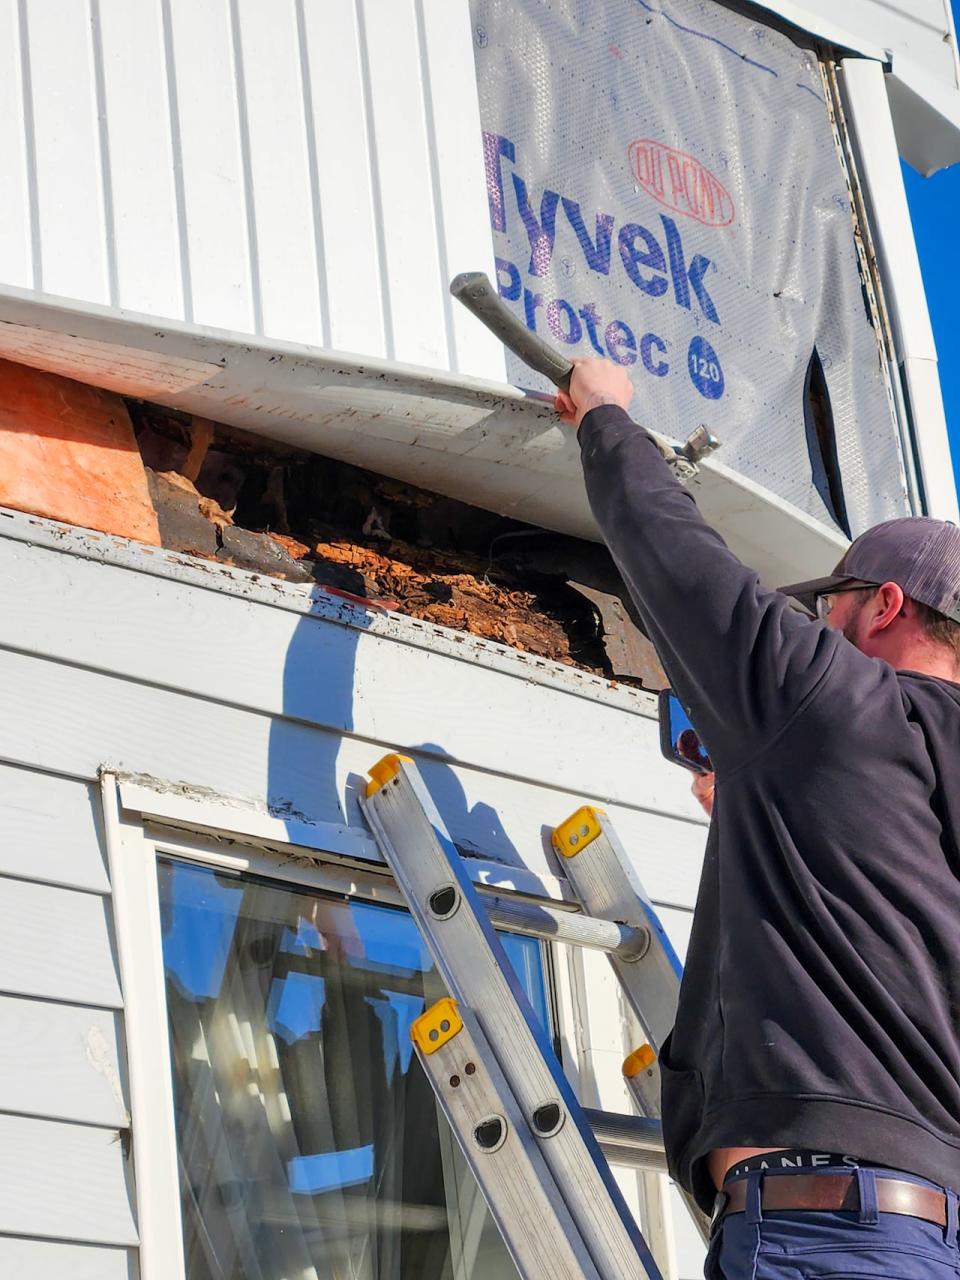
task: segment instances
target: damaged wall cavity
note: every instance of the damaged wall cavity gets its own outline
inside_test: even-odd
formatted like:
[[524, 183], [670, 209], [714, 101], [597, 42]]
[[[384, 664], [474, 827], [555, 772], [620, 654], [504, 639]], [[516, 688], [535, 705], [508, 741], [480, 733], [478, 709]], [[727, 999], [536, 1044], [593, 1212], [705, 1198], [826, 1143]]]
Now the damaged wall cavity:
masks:
[[326, 589], [618, 679], [657, 689], [667, 683], [652, 648], [639, 629], [623, 584], [605, 548], [524, 524], [328, 458], [279, 446], [239, 431], [144, 402], [127, 403], [157, 511], [163, 546], [299, 582], [313, 581]]

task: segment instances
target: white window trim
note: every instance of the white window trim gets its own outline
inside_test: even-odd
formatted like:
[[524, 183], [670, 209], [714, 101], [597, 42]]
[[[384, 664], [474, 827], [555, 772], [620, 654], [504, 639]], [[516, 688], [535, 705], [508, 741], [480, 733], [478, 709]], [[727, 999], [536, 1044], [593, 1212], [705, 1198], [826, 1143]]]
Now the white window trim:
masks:
[[155, 852], [141, 822], [121, 813], [116, 774], [101, 773], [101, 794], [121, 986], [124, 998], [124, 1028], [127, 1053], [137, 1217], [140, 1237], [140, 1280], [182, 1280], [185, 1276], [177, 1147]]
[[[183, 785], [147, 776], [115, 774], [121, 810], [161, 826], [194, 832], [215, 851], [223, 848], [223, 841], [233, 841], [237, 848], [246, 843], [263, 850], [276, 852], [288, 860], [285, 865], [319, 866], [338, 858], [369, 866], [371, 874], [388, 874], [376, 844], [366, 830], [330, 822], [295, 821], [276, 817], [240, 798], [213, 794], [206, 790], [194, 792]], [[482, 858], [464, 857], [463, 861], [474, 883], [489, 889], [502, 889], [557, 902], [572, 900], [568, 884], [558, 877]]]

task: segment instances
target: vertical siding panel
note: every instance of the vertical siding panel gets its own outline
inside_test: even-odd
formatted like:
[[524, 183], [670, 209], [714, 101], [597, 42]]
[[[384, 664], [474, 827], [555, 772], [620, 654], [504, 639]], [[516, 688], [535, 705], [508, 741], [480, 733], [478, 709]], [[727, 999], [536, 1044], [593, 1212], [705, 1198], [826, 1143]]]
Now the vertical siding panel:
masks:
[[[475, 72], [469, 7], [444, 0], [417, 0], [420, 12], [423, 75], [426, 88], [428, 121], [441, 260], [445, 279], [467, 270], [485, 270], [493, 280], [494, 258], [485, 184], [479, 106]], [[448, 323], [451, 328], [451, 368], [480, 377], [507, 382], [504, 348], [500, 342], [445, 293], [448, 303]]]
[[109, 302], [109, 291], [95, 81], [92, 51], [90, 11], [86, 0], [64, 0], [57, 6], [55, 18], [44, 6], [29, 5], [28, 36], [37, 173], [39, 224], [42, 248], [41, 288], [47, 292], [100, 303]]
[[28, 178], [26, 133], [27, 129], [24, 107], [20, 25], [17, 0], [3, 0], [0, 4], [0, 170], [4, 179], [3, 198], [0, 202], [0, 282], [23, 287], [33, 286], [33, 270], [31, 242], [30, 189]]
[[328, 309], [328, 345], [337, 350], [380, 356], [387, 356], [375, 205], [369, 165], [366, 114], [356, 12], [350, 0], [321, 5], [301, 0], [301, 19], [304, 47], [304, 87], [310, 114], [309, 120], [324, 257], [320, 268]]
[[322, 339], [317, 278], [316, 250], [302, 92], [296, 8], [293, 0], [236, 0], [242, 68], [242, 90], [245, 96], [253, 213], [256, 225], [263, 332], [273, 337], [318, 344]]
[[448, 283], [441, 276], [422, 80], [412, 69], [419, 67], [420, 54], [415, 0], [360, 0], [363, 39], [365, 43], [374, 156], [382, 205], [385, 276], [389, 284], [389, 312], [392, 325], [392, 355], [399, 361], [441, 368], [450, 367], [444, 297]]
[[184, 318], [173, 167], [160, 0], [99, 0], [100, 28], [107, 137], [109, 143], [118, 306], [163, 317]]
[[193, 320], [200, 323], [251, 333], [255, 331], [244, 189], [228, 0], [169, 0], [173, 65], [167, 71], [175, 77], [186, 233], [189, 254]]

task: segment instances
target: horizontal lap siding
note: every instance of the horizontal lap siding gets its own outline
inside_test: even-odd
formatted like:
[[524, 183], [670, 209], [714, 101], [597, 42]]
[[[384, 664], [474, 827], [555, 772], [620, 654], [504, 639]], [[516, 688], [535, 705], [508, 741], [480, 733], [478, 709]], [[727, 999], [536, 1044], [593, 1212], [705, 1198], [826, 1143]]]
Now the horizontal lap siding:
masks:
[[109, 1008], [121, 1008], [122, 1000], [114, 958], [109, 898], [26, 881], [2, 878], [0, 882], [0, 986], [5, 992]]
[[112, 1011], [0, 994], [0, 1104], [0, 1109], [13, 1113], [116, 1128], [127, 1127], [128, 1119], [120, 1015]]
[[11, 1236], [0, 1236], [0, 1275], [12, 1277], [22, 1280], [138, 1280], [137, 1258], [134, 1250], [30, 1239]]
[[[656, 725], [645, 717], [467, 660], [461, 662], [421, 647], [193, 586], [0, 539], [0, 572], [11, 596], [23, 602], [17, 617], [0, 611], [0, 644], [58, 660], [48, 671], [52, 691], [37, 708], [37, 734], [43, 724], [52, 752], [78, 751], [94, 768], [103, 761], [166, 778], [190, 778], [228, 794], [251, 794], [283, 766], [284, 800], [297, 810], [312, 812], [318, 785], [340, 756], [342, 735], [376, 744], [420, 747], [472, 768], [631, 808], [698, 821], [685, 772], [668, 766], [660, 756]], [[184, 766], [155, 759], [169, 748], [171, 728], [176, 732]], [[98, 677], [125, 678], [125, 695], [108, 697]], [[116, 755], [141, 745], [141, 759]], [[62, 718], [61, 744], [49, 716]], [[114, 724], [105, 743], [94, 734]], [[74, 697], [60, 692], [75, 679]], [[239, 716], [247, 728], [238, 742]]]
[[0, 1274], [43, 1278], [61, 1274], [100, 1280], [131, 1280], [136, 1275], [135, 1230], [126, 1149], [129, 1123], [122, 1035], [121, 995], [116, 966], [102, 824], [96, 787], [89, 782], [0, 763], [0, 1114]]
[[[365, 772], [387, 749], [412, 746], [408, 738], [361, 741], [299, 723], [295, 707], [279, 718], [70, 666], [7, 652], [0, 657], [10, 688], [7, 716], [0, 723], [0, 756], [93, 774], [104, 760], [124, 769], [252, 800], [322, 822], [342, 822], [345, 809], [357, 826], [356, 799]], [[427, 762], [425, 768], [454, 834], [469, 852], [527, 866], [538, 874], [557, 874], [544, 833], [582, 803], [599, 800], [613, 815], [652, 897], [667, 904], [690, 908], [695, 898], [704, 829], [695, 819], [685, 790], [676, 797], [685, 818], [671, 817], [667, 803], [654, 795], [650, 811], [636, 807], [650, 797], [644, 778], [670, 769], [656, 757], [656, 725], [632, 716], [631, 733], [649, 739], [629, 750], [637, 778], [633, 804], [610, 805], [600, 787], [577, 786], [576, 770], [548, 760], [544, 772], [562, 774], [562, 786], [498, 777], [487, 758], [483, 768]], [[520, 738], [528, 726], [518, 722], [505, 701], [499, 733]], [[469, 664], [452, 664], [463, 683], [462, 705], [472, 705]], [[454, 677], [448, 698], [434, 703], [437, 720], [450, 713], [450, 699], [457, 697]], [[230, 646], [222, 645], [219, 658], [229, 667]], [[471, 745], [464, 741], [460, 748], [469, 761]], [[29, 718], [29, 739], [21, 731]], [[405, 653], [395, 656], [402, 669]], [[604, 741], [599, 727], [594, 743]], [[343, 790], [337, 782], [343, 767]]]
[[130, 1247], [138, 1242], [132, 1207], [132, 1189], [126, 1182], [126, 1160], [117, 1130], [0, 1114], [0, 1233]]
[[0, 875], [7, 875], [100, 893], [110, 892], [98, 799], [93, 786], [71, 779], [0, 764]]

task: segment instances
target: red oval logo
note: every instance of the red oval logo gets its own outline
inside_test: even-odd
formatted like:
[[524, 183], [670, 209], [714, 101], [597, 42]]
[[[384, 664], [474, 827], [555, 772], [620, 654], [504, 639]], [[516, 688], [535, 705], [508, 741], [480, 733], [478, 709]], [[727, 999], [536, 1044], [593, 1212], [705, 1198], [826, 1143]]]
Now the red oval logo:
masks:
[[633, 140], [628, 149], [628, 154], [637, 182], [652, 197], [678, 214], [692, 218], [708, 226], [721, 227], [729, 225], [735, 219], [735, 208], [732, 198], [719, 180], [696, 158], [686, 153], [650, 139]]

